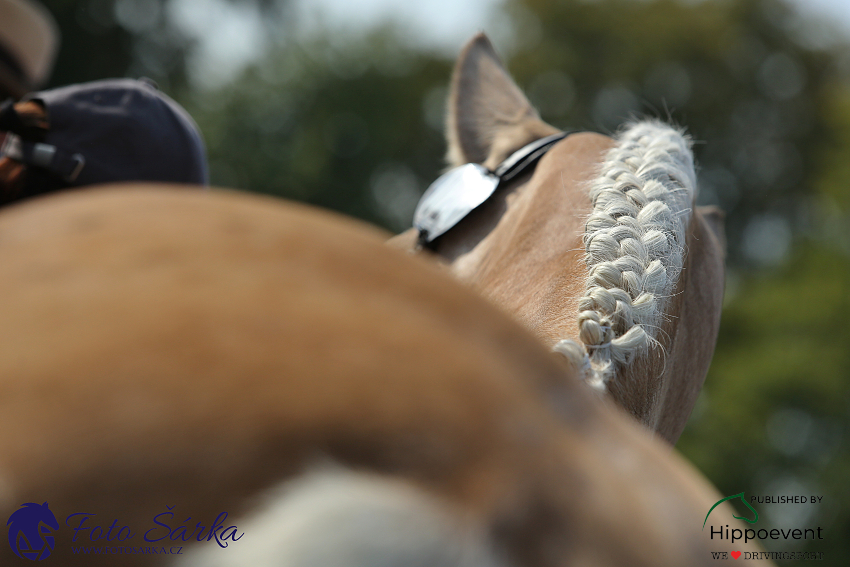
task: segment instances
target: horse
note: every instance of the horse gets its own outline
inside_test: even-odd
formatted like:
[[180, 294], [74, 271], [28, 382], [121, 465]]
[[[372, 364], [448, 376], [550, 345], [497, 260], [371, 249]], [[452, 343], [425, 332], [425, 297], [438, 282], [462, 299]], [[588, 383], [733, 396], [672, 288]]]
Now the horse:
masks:
[[[446, 265], [453, 275], [517, 319], [554, 350], [565, 355], [585, 383], [615, 400], [622, 408], [672, 445], [678, 439], [705, 380], [719, 329], [724, 283], [724, 247], [721, 211], [710, 207], [694, 208], [696, 184], [690, 139], [677, 129], [655, 120], [634, 121], [612, 137], [586, 132], [566, 135], [543, 121], [504, 68], [487, 37], [480, 33], [464, 47], [453, 72], [447, 114], [448, 161], [451, 167], [478, 163], [493, 181], [493, 194], [486, 200], [476, 198], [463, 212], [467, 216], [435, 233], [430, 218], [419, 219], [420, 224], [388, 241], [390, 245], [414, 254], [426, 255]], [[447, 179], [429, 204], [424, 197], [419, 206], [433, 217], [456, 214], [446, 210], [471, 200], [479, 190], [476, 182]], [[518, 159], [539, 159], [535, 167], [498, 178], [492, 173], [514, 167]], [[550, 144], [548, 151], [539, 148], [541, 141]]]
[[[245, 193], [146, 183], [75, 190], [32, 199], [0, 210], [0, 430], [0, 518], [29, 502], [48, 502], [58, 519], [53, 556], [65, 566], [304, 566], [445, 565], [472, 566], [634, 565], [641, 566], [713, 565], [711, 552], [725, 548], [699, 526], [720, 495], [692, 467], [609, 402], [585, 387], [570, 364], [517, 322], [430, 261], [387, 248], [385, 232], [327, 212]], [[710, 513], [735, 528], [734, 511], [726, 501]], [[12, 551], [4, 547], [0, 554], [12, 564]]]

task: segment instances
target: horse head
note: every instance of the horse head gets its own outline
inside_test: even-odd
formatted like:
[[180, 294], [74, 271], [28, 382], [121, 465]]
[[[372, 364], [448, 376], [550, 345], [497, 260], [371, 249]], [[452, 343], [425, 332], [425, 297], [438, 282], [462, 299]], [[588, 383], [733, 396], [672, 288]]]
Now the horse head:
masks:
[[[718, 332], [723, 289], [722, 215], [714, 209], [695, 209], [696, 180], [690, 139], [679, 130], [657, 121], [638, 121], [627, 125], [613, 137], [592, 133], [573, 133], [554, 143], [534, 167], [499, 183], [493, 195], [451, 228], [425, 245], [459, 278], [520, 320], [551, 348], [563, 354], [588, 384], [608, 395], [639, 420], [672, 443], [678, 438], [704, 381]], [[472, 162], [495, 172], [516, 159], [514, 152], [559, 131], [544, 122], [504, 69], [487, 38], [481, 33], [465, 46], [453, 73], [447, 120], [448, 161], [453, 167]], [[422, 237], [415, 228], [393, 239], [390, 244], [412, 251], [422, 250]], [[460, 193], [468, 189], [458, 182], [452, 189]]]

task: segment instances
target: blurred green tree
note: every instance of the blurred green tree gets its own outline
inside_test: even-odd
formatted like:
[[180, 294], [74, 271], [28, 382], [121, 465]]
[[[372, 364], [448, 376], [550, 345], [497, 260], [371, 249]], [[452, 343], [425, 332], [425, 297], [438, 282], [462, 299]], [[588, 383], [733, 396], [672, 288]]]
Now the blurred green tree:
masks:
[[823, 505], [807, 507], [771, 505], [758, 507], [770, 524], [785, 527], [824, 526], [825, 540], [801, 542], [765, 541], [764, 546], [775, 551], [793, 551], [793, 544], [805, 543], [804, 549], [825, 552], [829, 564], [838, 565], [847, 554], [850, 525], [850, 492], [847, 488], [850, 466], [847, 440], [850, 435], [850, 330], [845, 323], [850, 315], [850, 262], [837, 246], [804, 239], [795, 246], [791, 255], [780, 267], [764, 271], [741, 282], [724, 311], [718, 347], [700, 401], [677, 447], [727, 495], [745, 490], [748, 497], [755, 495], [823, 495]]
[[[668, 0], [649, 2], [610, 0], [594, 2], [548, 2], [544, 0], [527, 0], [510, 3], [507, 11], [525, 22], [523, 48], [510, 59], [511, 70], [538, 102], [544, 117], [560, 125], [612, 132], [628, 118], [648, 115], [671, 120], [686, 127], [696, 141], [695, 152], [700, 168], [701, 202], [719, 204], [727, 213], [730, 262], [737, 268], [763, 261], [779, 260], [790, 243], [787, 236], [806, 221], [798, 213], [800, 200], [812, 190], [810, 183], [825, 138], [836, 132], [822, 106], [824, 96], [838, 78], [837, 52], [806, 45], [804, 34], [790, 32], [796, 14], [780, 0], [707, 1], [687, 4]], [[772, 229], [773, 241], [760, 247], [759, 235]]]
[[[299, 200], [353, 215], [397, 231], [407, 227], [417, 200], [439, 168], [443, 145], [441, 133], [443, 88], [450, 71], [449, 63], [406, 47], [391, 29], [382, 29], [364, 38], [317, 37], [282, 47], [242, 76], [236, 84], [211, 93], [203, 93], [185, 101], [206, 134], [213, 182]], [[428, 121], [427, 113], [437, 116]]]
[[[174, 12], [188, 2], [175, 0], [40, 0], [56, 18], [61, 34], [61, 45], [49, 87], [57, 86], [106, 78], [143, 75], [154, 79], [167, 91], [177, 91], [187, 86], [187, 68], [198, 39], [174, 16]], [[217, 5], [239, 5], [257, 11], [268, 30], [277, 28], [288, 14], [289, 2], [284, 0], [189, 0], [198, 9], [215, 9]]]

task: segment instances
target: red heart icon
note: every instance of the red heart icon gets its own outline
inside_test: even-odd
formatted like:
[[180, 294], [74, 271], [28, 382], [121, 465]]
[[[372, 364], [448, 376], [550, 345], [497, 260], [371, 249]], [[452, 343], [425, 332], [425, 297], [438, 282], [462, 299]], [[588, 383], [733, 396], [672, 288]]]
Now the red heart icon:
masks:
[[740, 551], [732, 551], [731, 554], [732, 557], [737, 560], [740, 557], [741, 553]]

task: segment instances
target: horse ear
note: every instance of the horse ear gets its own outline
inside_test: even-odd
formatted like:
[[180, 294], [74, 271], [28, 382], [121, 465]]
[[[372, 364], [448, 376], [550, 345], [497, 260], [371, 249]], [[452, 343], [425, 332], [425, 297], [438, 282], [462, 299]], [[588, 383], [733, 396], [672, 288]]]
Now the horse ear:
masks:
[[480, 33], [469, 41], [463, 49], [454, 69], [448, 106], [447, 126], [448, 162], [452, 167], [471, 162], [480, 163], [492, 169], [517, 149], [540, 138], [556, 133], [557, 129], [543, 122], [536, 111], [506, 71], [485, 34]]
[[697, 212], [705, 220], [708, 227], [714, 235], [720, 245], [721, 249], [725, 253], [726, 248], [725, 227], [725, 213], [720, 208], [713, 206], [702, 206], [697, 208]]

